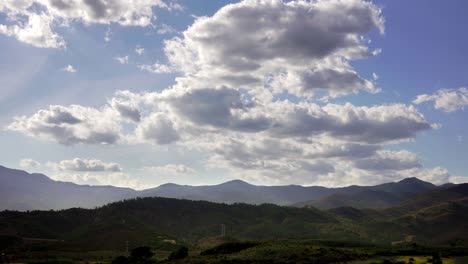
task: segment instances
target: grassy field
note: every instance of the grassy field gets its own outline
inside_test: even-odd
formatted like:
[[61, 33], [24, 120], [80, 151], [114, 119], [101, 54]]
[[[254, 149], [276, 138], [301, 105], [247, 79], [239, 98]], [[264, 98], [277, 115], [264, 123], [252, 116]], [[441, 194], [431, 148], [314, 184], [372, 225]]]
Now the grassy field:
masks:
[[[451, 247], [441, 248], [434, 248], [419, 246], [413, 246], [405, 248], [394, 248], [383, 245], [377, 245], [352, 242], [307, 239], [299, 240], [286, 239], [257, 242], [253, 241], [238, 241], [231, 239], [222, 240], [218, 239], [204, 240], [202, 244], [188, 246], [188, 256], [179, 259], [167, 260], [172, 251], [158, 249], [150, 247], [154, 254], [146, 263], [167, 263], [190, 264], [264, 263], [273, 264], [277, 263], [286, 264], [315, 263], [319, 264], [334, 263], [363, 264], [418, 264], [429, 263], [433, 255], [443, 254], [442, 264], [468, 264], [468, 257], [459, 257], [467, 253], [468, 249]], [[118, 256], [127, 255], [125, 251], [50, 251], [38, 249], [34, 251], [24, 252], [16, 252], [14, 256], [4, 256], [1, 262], [8, 263], [12, 262], [20, 263], [110, 263]], [[179, 244], [179, 248], [184, 247]]]

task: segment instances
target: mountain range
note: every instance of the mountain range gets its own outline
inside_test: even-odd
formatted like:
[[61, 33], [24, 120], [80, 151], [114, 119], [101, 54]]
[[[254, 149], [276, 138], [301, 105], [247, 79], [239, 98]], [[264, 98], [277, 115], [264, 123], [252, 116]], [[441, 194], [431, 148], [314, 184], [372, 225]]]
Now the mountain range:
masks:
[[[125, 240], [135, 245], [149, 245], [155, 248], [170, 247], [174, 242], [200, 245], [219, 236], [220, 226], [224, 226], [229, 237], [244, 240], [259, 240], [299, 238], [335, 240], [347, 240], [376, 243], [387, 243], [412, 237], [416, 243], [440, 245], [468, 243], [468, 184], [449, 184], [438, 186], [411, 177], [401, 181], [371, 186], [352, 186], [341, 188], [291, 186], [256, 186], [237, 180], [213, 186], [185, 186], [173, 184], [165, 184], [156, 188], [140, 191], [109, 186], [86, 186], [54, 181], [41, 174], [32, 174], [22, 171], [0, 167], [0, 204], [6, 211], [0, 212], [0, 240], [9, 246], [24, 242], [26, 247], [30, 241], [56, 241], [47, 246], [73, 250], [124, 250]], [[70, 208], [62, 210], [43, 210], [60, 208]], [[25, 212], [16, 210], [33, 210]]]
[[95, 250], [112, 250], [125, 251], [125, 241], [129, 241], [133, 245], [148, 245], [156, 249], [165, 248], [182, 244], [201, 245], [206, 241], [219, 238], [221, 225], [225, 225], [226, 235], [233, 239], [244, 240], [299, 239], [312, 239], [342, 241], [359, 241], [363, 243], [389, 243], [393, 241], [401, 241], [409, 237], [413, 237], [412, 241], [421, 244], [441, 245], [456, 244], [466, 245], [468, 234], [468, 183], [433, 189], [419, 194], [415, 197], [397, 205], [382, 209], [359, 209], [351, 207], [340, 207], [327, 210], [321, 210], [311, 207], [296, 207], [267, 204], [258, 205], [240, 204], [228, 204], [155, 197], [137, 198], [113, 203], [94, 209], [83, 209], [77, 208], [55, 211], [32, 211], [28, 212], [6, 211], [0, 212], [0, 238], [9, 238], [9, 245], [22, 241], [26, 243], [32, 238], [36, 241], [53, 241], [40, 245], [49, 249], [72, 250], [78, 251]]
[[139, 191], [128, 188], [122, 188], [111, 186], [100, 186], [78, 185], [74, 183], [55, 181], [42, 174], [30, 173], [20, 170], [11, 169], [0, 166], [0, 210], [38, 210], [63, 209], [75, 207], [92, 208], [116, 201], [138, 197], [159, 197], [206, 201], [231, 204], [236, 203], [261, 204], [266, 203], [281, 205], [291, 205], [299, 207], [310, 206], [325, 209], [347, 206], [358, 208], [380, 208], [392, 206], [414, 197], [419, 193], [438, 188], [439, 187], [415, 178], [408, 178], [398, 182], [394, 182], [371, 186], [352, 186], [340, 188], [329, 188], [318, 186], [301, 186], [297, 185], [275, 186], [259, 186], [250, 184], [240, 180], [235, 180], [216, 185], [202, 186], [176, 185], [172, 183], [164, 184], [158, 187]]

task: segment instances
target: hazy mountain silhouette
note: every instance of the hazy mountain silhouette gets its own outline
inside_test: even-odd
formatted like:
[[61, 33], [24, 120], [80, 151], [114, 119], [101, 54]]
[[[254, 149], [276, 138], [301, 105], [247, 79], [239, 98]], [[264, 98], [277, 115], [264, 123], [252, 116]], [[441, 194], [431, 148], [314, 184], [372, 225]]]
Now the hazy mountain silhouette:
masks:
[[359, 208], [379, 208], [393, 205], [413, 197], [418, 193], [432, 189], [438, 188], [434, 185], [414, 178], [409, 178], [399, 182], [387, 183], [374, 186], [352, 186], [340, 188], [328, 188], [317, 186], [306, 187], [297, 185], [275, 186], [259, 186], [250, 184], [240, 180], [235, 180], [216, 185], [202, 186], [193, 186], [168, 183], [155, 188], [139, 191], [127, 188], [121, 188], [110, 186], [99, 186], [79, 185], [71, 183], [55, 181], [42, 174], [30, 174], [24, 171], [0, 167], [0, 209], [27, 210], [33, 210], [62, 209], [75, 207], [90, 208], [103, 205], [107, 203], [133, 197], [161, 197], [208, 201], [222, 203], [244, 203], [255, 204], [270, 203], [280, 205], [313, 206], [321, 208], [331, 208], [345, 206], [351, 206]]
[[419, 194], [426, 191], [436, 189], [436, 185], [414, 178], [410, 178], [404, 179], [398, 182], [387, 183], [373, 186], [362, 187], [355, 188], [351, 191], [345, 188], [341, 191], [330, 194], [316, 200], [297, 203], [296, 206], [305, 206], [316, 207], [322, 209], [327, 209], [347, 206], [357, 208], [383, 208], [398, 204], [402, 202], [415, 197]]
[[13, 210], [37, 210], [60, 209], [75, 207], [91, 208], [97, 206], [101, 206], [110, 202], [121, 200], [127, 198], [134, 197], [137, 195], [137, 191], [127, 188], [121, 188], [110, 186], [97, 186], [79, 185], [72, 183], [55, 181], [42, 174], [35, 173], [31, 174], [21, 170], [10, 169], [0, 165], [0, 210], [8, 209]]

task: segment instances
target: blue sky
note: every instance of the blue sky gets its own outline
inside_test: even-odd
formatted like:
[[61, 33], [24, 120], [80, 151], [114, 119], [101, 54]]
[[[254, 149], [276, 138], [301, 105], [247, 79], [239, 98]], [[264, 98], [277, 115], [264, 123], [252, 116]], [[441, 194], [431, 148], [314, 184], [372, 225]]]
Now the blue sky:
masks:
[[[74, 12], [54, 6], [45, 0], [31, 0], [23, 7], [11, 0], [0, 4], [0, 127], [1, 165], [44, 173], [54, 179], [85, 184], [108, 184], [142, 189], [168, 182], [187, 184], [213, 184], [237, 178], [258, 184], [293, 184], [339, 186], [354, 184], [372, 184], [414, 176], [436, 183], [467, 181], [468, 166], [462, 159], [468, 155], [468, 128], [464, 106], [468, 105], [466, 49], [468, 38], [464, 33], [468, 20], [463, 12], [468, 8], [466, 1], [311, 1], [268, 1], [264, 6], [258, 1], [144, 1], [133, 10], [120, 0], [108, 5], [109, 13], [101, 14], [80, 0], [71, 1]], [[151, 23], [143, 24], [137, 17], [149, 18]], [[130, 25], [122, 22], [130, 14]], [[116, 93], [125, 90], [129, 91], [125, 96]], [[32, 17], [43, 14], [36, 22]], [[51, 105], [61, 106], [53, 111]], [[145, 50], [138, 55], [137, 48]]]

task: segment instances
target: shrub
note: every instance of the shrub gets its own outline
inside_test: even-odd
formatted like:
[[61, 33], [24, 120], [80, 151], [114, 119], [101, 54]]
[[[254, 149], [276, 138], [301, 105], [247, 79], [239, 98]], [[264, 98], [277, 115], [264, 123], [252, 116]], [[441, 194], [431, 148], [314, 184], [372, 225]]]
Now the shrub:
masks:
[[124, 256], [119, 256], [117, 257], [113, 260], [112, 260], [111, 264], [129, 264], [130, 262], [128, 258]]

